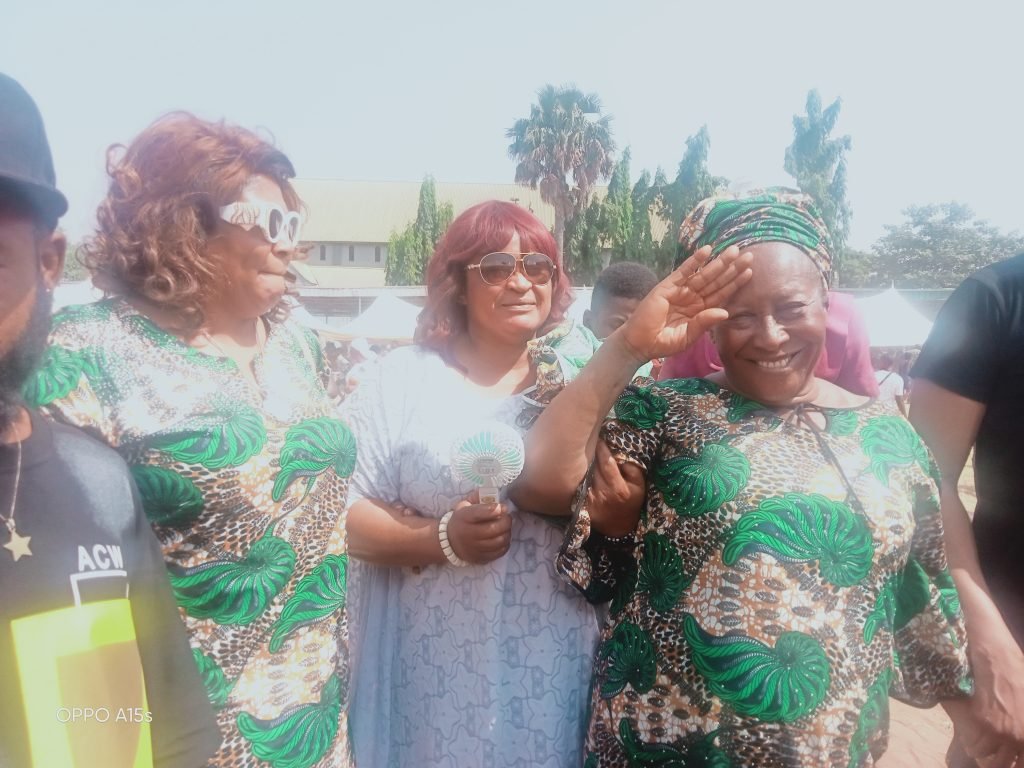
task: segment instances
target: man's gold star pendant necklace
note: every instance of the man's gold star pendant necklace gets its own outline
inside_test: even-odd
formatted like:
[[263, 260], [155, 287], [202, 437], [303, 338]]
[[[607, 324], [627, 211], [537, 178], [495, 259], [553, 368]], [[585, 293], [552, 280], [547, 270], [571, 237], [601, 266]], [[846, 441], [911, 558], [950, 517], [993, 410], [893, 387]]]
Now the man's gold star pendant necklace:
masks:
[[32, 555], [29, 545], [31, 537], [19, 535], [16, 529], [15, 513], [19, 487], [22, 463], [22, 444], [19, 440], [17, 447], [17, 461], [14, 485], [9, 512], [7, 516], [0, 516], [0, 519], [10, 534], [10, 540], [2, 546], [11, 552], [16, 563], [21, 557]]

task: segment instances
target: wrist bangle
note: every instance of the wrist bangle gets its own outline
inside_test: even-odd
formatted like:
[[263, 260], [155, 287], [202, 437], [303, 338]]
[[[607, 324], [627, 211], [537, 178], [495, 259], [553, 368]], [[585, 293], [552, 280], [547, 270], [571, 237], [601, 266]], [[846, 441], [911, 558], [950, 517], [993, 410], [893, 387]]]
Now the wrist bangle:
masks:
[[446, 558], [451, 565], [458, 567], [468, 566], [470, 564], [458, 556], [454, 551], [451, 545], [448, 537], [447, 528], [450, 520], [455, 510], [449, 510], [441, 519], [439, 523], [438, 532], [440, 545]]

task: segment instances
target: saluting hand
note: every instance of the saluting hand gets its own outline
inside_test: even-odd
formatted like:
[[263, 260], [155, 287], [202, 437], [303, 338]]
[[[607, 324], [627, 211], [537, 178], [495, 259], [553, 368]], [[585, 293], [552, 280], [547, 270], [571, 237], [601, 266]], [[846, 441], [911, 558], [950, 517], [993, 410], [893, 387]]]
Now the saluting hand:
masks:
[[652, 290], [615, 334], [637, 360], [645, 361], [674, 354], [692, 345], [709, 328], [728, 317], [728, 313], [722, 307], [726, 300], [751, 278], [751, 253], [742, 253], [733, 245], [711, 262], [711, 246], [705, 246]]

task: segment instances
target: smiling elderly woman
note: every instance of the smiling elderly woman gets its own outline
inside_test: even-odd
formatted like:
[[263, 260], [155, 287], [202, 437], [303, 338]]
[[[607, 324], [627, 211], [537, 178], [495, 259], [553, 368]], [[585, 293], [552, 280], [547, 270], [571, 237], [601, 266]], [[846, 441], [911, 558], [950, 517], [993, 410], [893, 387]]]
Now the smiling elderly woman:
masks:
[[247, 130], [175, 113], [156, 122], [110, 163], [111, 187], [98, 212], [99, 230], [87, 247], [87, 265], [109, 298], [94, 304], [67, 308], [55, 317], [47, 360], [29, 393], [33, 401], [54, 417], [85, 429], [114, 447], [130, 463], [146, 513], [160, 539], [171, 582], [221, 730], [222, 744], [211, 766], [295, 765], [337, 768], [350, 765], [347, 721], [347, 627], [344, 608], [347, 560], [344, 521], [348, 479], [355, 462], [355, 443], [347, 427], [334, 417], [322, 383], [324, 364], [316, 338], [286, 316], [286, 272], [299, 239], [300, 202], [289, 181], [295, 172], [285, 155]]
[[[715, 198], [702, 202], [682, 225], [682, 244], [695, 257], [657, 287], [540, 418], [528, 436], [527, 466], [516, 499], [542, 509], [567, 503], [592, 458], [602, 418], [615, 402], [615, 415], [601, 433], [616, 461], [638, 465], [646, 479], [636, 504], [615, 509], [585, 493], [559, 558], [560, 570], [593, 601], [612, 601], [596, 660], [585, 766], [667, 765], [748, 766], [870, 766], [887, 746], [889, 693], [920, 707], [963, 695], [969, 689], [958, 600], [947, 569], [932, 460], [917, 435], [890, 405], [851, 394], [813, 375], [824, 340], [830, 258], [828, 232], [806, 196], [776, 188], [737, 198]], [[683, 348], [710, 326], [725, 369], [707, 379], [668, 380], [649, 387], [631, 386], [614, 402], [640, 362]], [[738, 278], [723, 278], [715, 265], [725, 259], [740, 272]]]

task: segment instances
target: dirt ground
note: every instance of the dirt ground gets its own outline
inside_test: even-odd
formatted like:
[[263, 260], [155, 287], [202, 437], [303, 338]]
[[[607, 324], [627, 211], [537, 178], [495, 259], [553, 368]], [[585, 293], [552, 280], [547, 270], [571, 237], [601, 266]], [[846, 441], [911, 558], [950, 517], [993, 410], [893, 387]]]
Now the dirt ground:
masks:
[[[952, 737], [952, 726], [941, 707], [924, 710], [916, 709], [891, 699], [891, 725], [889, 750], [878, 763], [879, 768], [939, 768], [944, 765], [944, 756]], [[959, 484], [962, 497], [969, 512], [973, 512], [976, 500], [974, 488], [973, 461], [969, 461]]]

